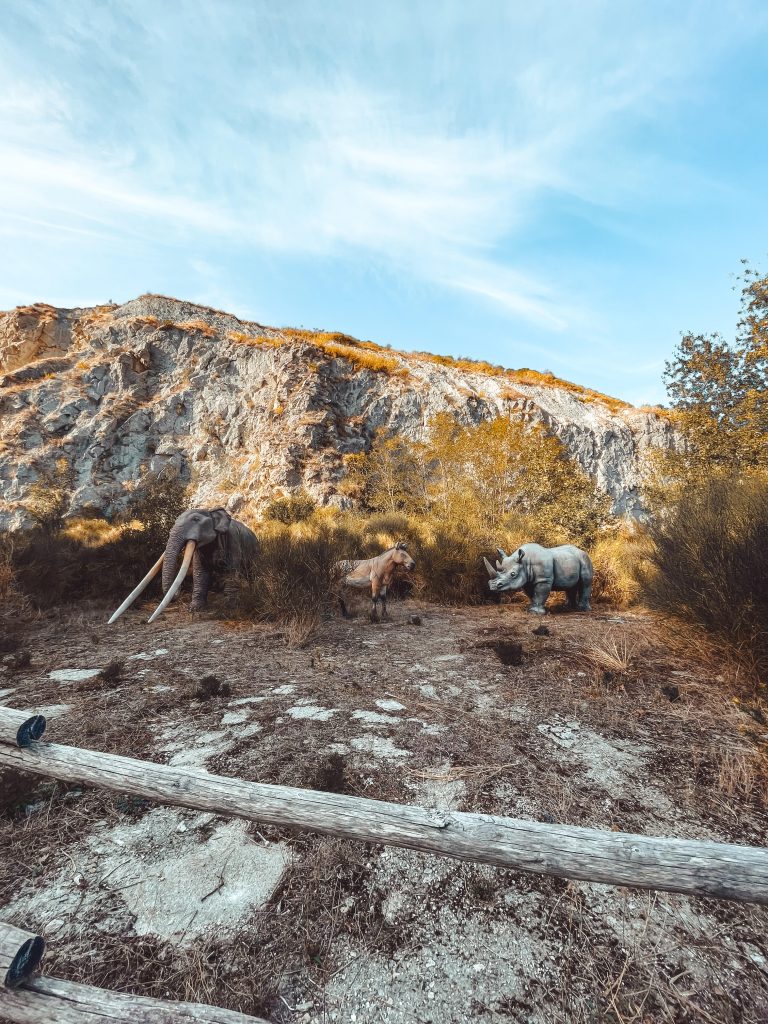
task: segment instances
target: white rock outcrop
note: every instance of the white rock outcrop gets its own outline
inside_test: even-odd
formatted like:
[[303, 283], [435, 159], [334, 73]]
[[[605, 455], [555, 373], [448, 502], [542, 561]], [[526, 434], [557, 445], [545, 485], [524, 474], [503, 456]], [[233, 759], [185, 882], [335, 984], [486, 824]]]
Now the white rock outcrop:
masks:
[[222, 502], [235, 510], [248, 503], [257, 508], [277, 495], [303, 489], [321, 503], [346, 503], [339, 487], [344, 475], [344, 455], [365, 450], [379, 429], [421, 439], [433, 415], [446, 411], [467, 423], [505, 414], [540, 422], [560, 438], [599, 487], [611, 495], [617, 512], [633, 515], [641, 511], [637, 488], [643, 456], [650, 447], [674, 444], [674, 430], [663, 414], [634, 408], [543, 375], [494, 375], [369, 346], [390, 364], [382, 373], [314, 344], [308, 331], [295, 335], [182, 301], [149, 295], [119, 306], [64, 310], [38, 304], [0, 315], [0, 456], [0, 526], [14, 528], [25, 523], [24, 500], [31, 485], [63, 460], [71, 469], [74, 491], [70, 513], [93, 509], [109, 514], [119, 511], [144, 471], [173, 466], [193, 484], [195, 502]]

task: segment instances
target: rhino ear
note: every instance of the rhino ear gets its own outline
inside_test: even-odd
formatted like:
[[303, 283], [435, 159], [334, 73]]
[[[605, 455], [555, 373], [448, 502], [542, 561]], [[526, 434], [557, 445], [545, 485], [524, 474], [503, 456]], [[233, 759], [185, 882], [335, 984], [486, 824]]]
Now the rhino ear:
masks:
[[499, 557], [499, 559], [503, 561], [507, 556], [503, 549], [499, 548], [497, 548], [497, 552]]
[[524, 557], [524, 549], [521, 547], [518, 552], [518, 561], [522, 562], [522, 561]]

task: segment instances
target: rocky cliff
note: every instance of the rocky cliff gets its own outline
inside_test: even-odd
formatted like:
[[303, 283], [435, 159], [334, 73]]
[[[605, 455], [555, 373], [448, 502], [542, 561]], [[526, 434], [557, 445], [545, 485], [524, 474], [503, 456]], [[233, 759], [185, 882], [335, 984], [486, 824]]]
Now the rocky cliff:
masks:
[[392, 431], [418, 440], [436, 413], [448, 411], [466, 423], [505, 414], [543, 423], [563, 441], [579, 462], [613, 498], [616, 512], [634, 514], [641, 510], [637, 490], [641, 460], [649, 447], [674, 443], [670, 422], [657, 412], [642, 410], [534, 371], [503, 371], [485, 364], [400, 353], [338, 335], [270, 328], [213, 310], [161, 296], [147, 295], [122, 305], [66, 310], [38, 304], [0, 315], [0, 525], [13, 528], [24, 523], [23, 501], [30, 486], [43, 474], [65, 464], [71, 468], [74, 490], [71, 513], [93, 508], [108, 514], [118, 512], [143, 472], [173, 466], [192, 483], [196, 502], [223, 502], [234, 511], [248, 504], [256, 508], [278, 495], [304, 489], [322, 503], [345, 503], [339, 487], [344, 475], [344, 455], [364, 451], [377, 431]]

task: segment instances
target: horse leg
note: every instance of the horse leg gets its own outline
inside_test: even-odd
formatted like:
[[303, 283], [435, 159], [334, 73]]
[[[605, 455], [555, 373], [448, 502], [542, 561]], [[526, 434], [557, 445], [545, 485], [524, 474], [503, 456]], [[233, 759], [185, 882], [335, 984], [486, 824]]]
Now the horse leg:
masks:
[[380, 596], [382, 604], [382, 611], [381, 616], [382, 620], [389, 619], [387, 608], [387, 585], [381, 587]]
[[371, 604], [370, 619], [372, 623], [378, 621], [378, 605], [380, 589], [380, 582], [378, 578], [374, 578], [372, 581], [371, 592]]

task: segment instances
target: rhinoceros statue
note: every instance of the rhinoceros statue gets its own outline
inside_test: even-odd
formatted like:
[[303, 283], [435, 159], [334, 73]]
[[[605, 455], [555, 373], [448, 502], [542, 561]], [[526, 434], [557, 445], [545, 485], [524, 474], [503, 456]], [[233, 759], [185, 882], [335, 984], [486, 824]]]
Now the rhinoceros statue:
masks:
[[569, 608], [589, 611], [593, 573], [593, 566], [588, 553], [573, 545], [563, 545], [551, 548], [547, 548], [535, 543], [526, 543], [511, 555], [507, 555], [502, 549], [498, 549], [499, 560], [495, 567], [484, 557], [484, 562], [490, 577], [489, 590], [496, 592], [522, 589], [530, 599], [529, 611], [536, 614], [545, 614], [545, 603], [551, 591], [566, 591]]

